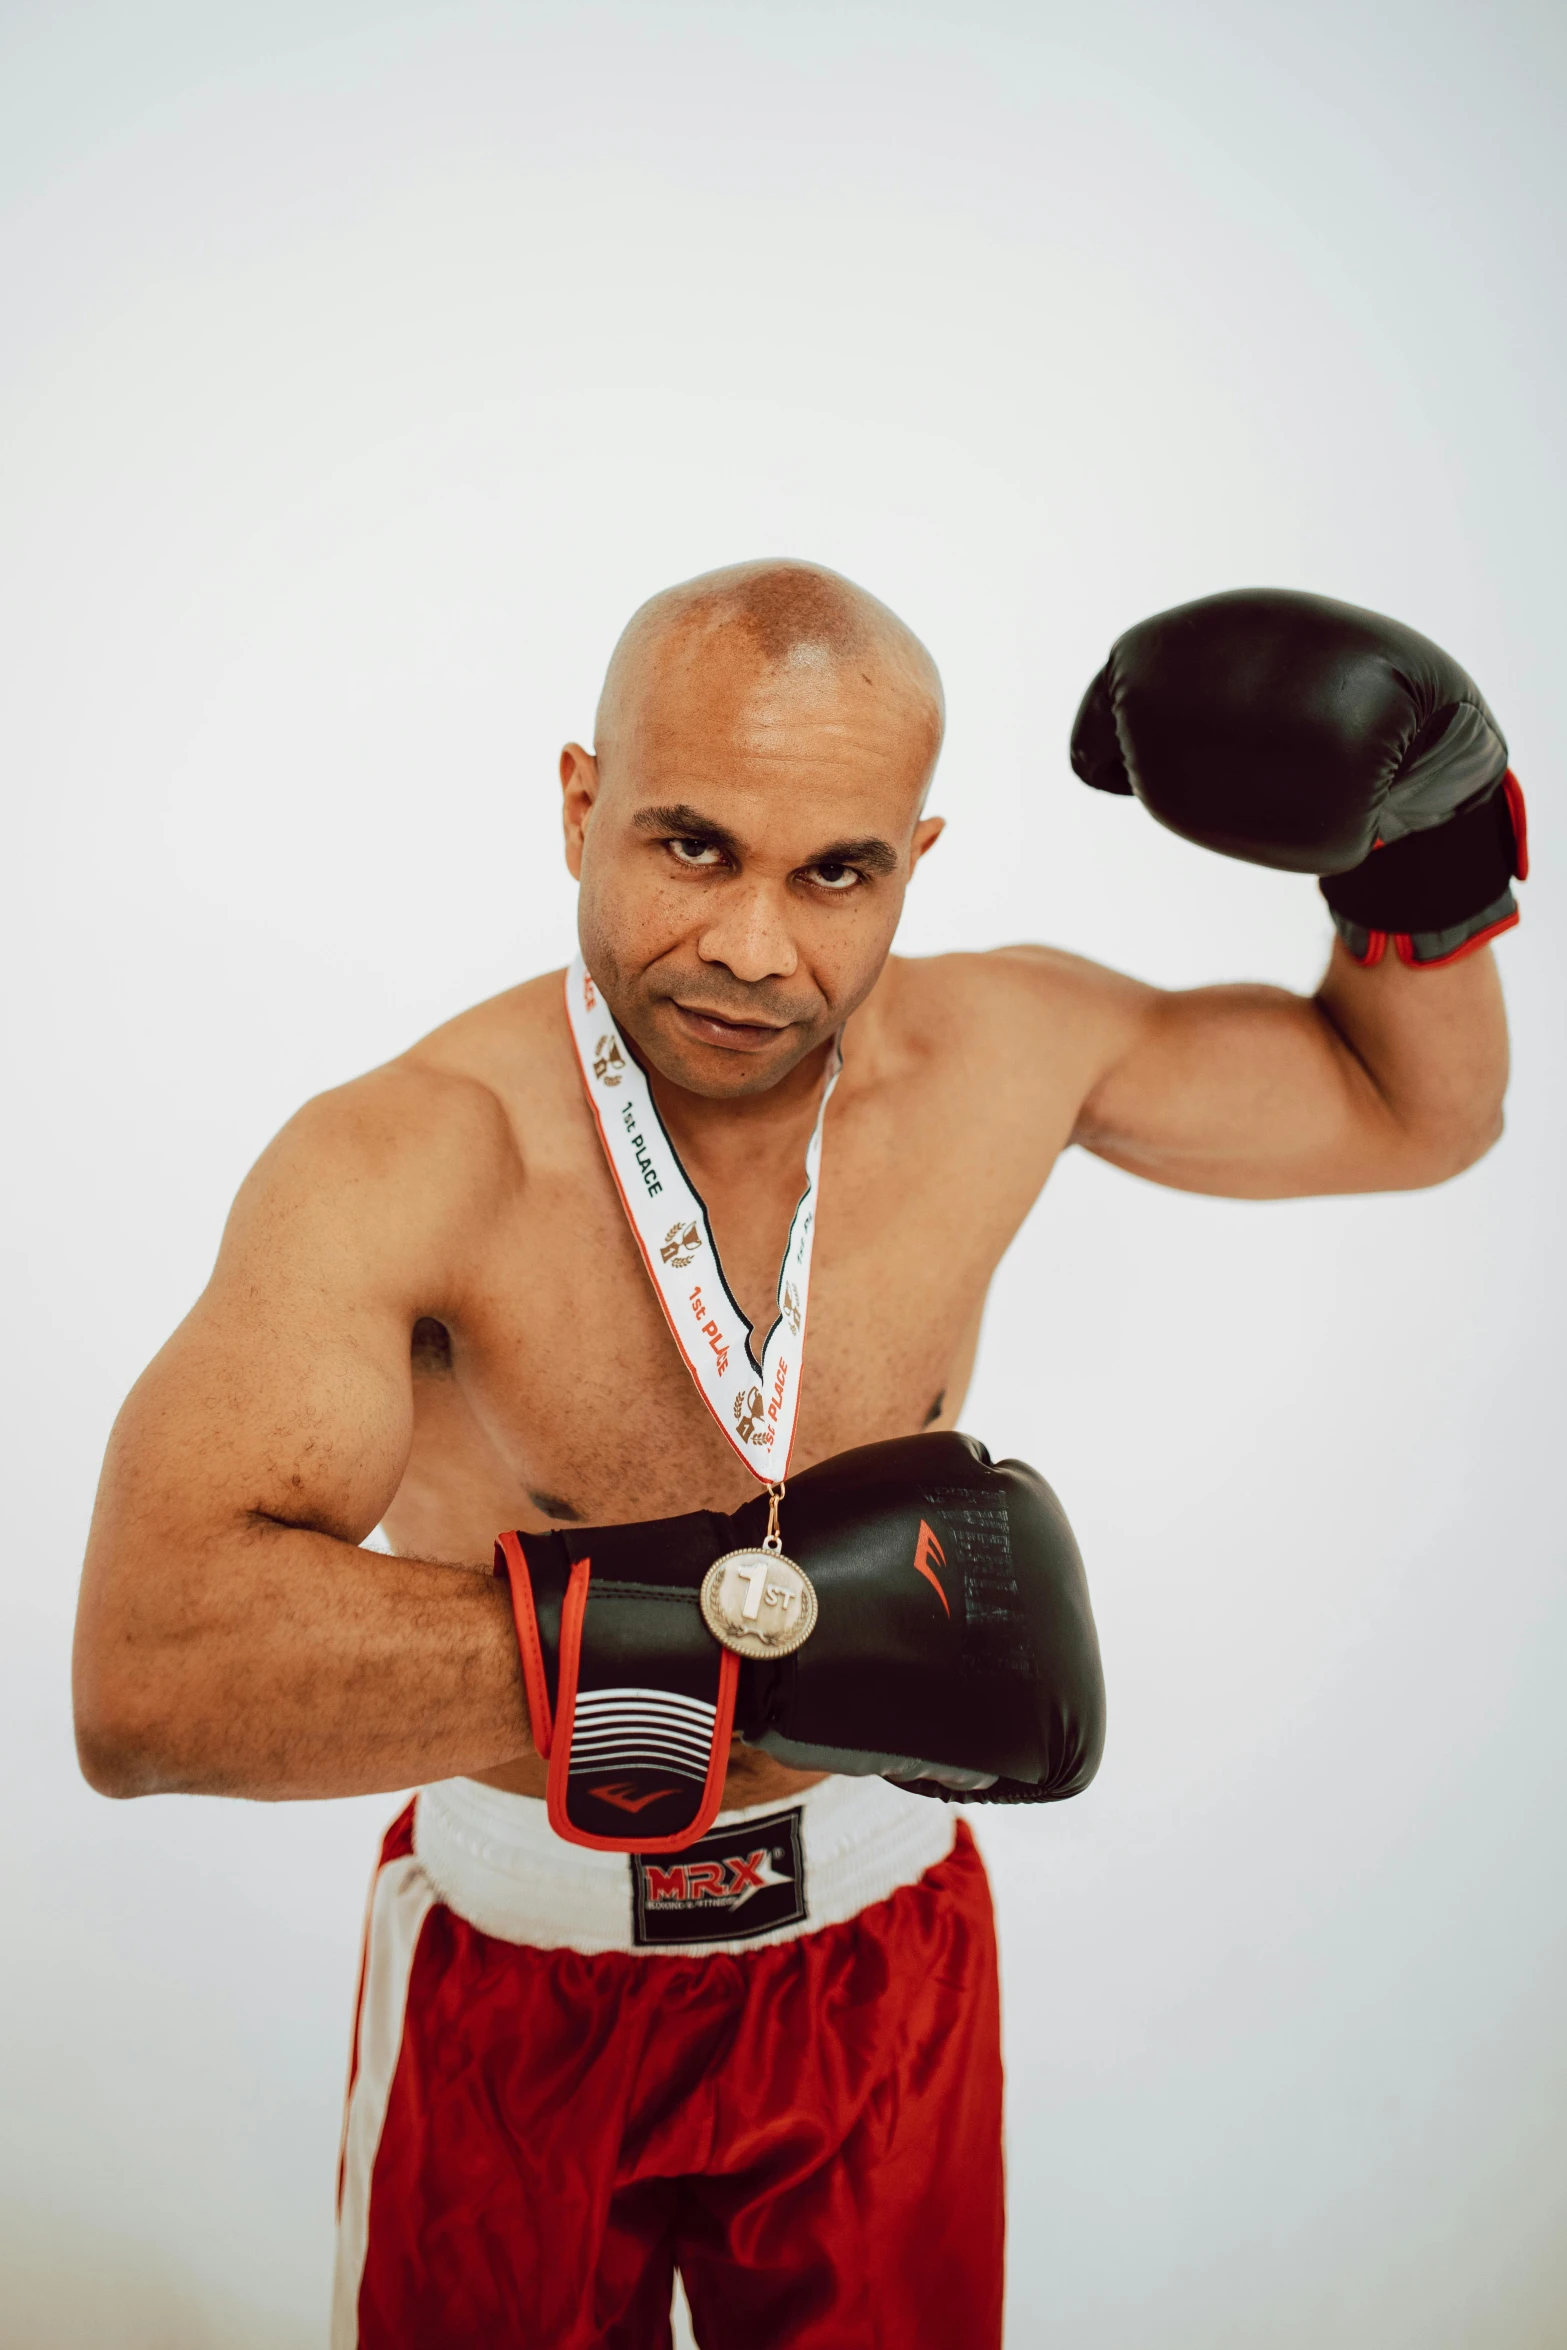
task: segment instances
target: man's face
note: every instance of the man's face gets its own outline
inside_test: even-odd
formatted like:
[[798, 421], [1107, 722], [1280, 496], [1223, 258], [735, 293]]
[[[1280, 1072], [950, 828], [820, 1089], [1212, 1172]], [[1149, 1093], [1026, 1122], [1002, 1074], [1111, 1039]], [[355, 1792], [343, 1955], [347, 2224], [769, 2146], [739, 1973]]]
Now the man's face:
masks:
[[694, 1093], [720, 1099], [764, 1092], [835, 1033], [872, 987], [888, 954], [912, 868], [942, 828], [917, 812], [937, 747], [939, 721], [918, 682], [896, 665], [812, 655], [768, 666], [739, 634], [674, 639], [648, 655], [639, 691], [624, 696], [596, 758], [573, 744], [562, 754], [567, 862], [581, 884], [578, 928], [586, 961], [621, 1025], [655, 1069]]

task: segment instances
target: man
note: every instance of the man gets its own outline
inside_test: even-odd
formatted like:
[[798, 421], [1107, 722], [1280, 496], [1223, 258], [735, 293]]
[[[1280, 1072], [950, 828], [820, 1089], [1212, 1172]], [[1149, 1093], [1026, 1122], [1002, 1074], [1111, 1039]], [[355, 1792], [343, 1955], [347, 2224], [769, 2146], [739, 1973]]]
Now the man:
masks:
[[[1039, 946], [907, 963], [888, 955], [908, 883], [943, 827], [923, 809], [943, 733], [941, 685], [925, 648], [874, 598], [813, 565], [741, 565], [658, 595], [635, 616], [610, 661], [593, 745], [561, 755], [567, 861], [581, 884], [578, 1004], [602, 1005], [580, 1038], [555, 973], [464, 1014], [393, 1063], [305, 1107], [241, 1190], [210, 1288], [132, 1393], [112, 1440], [84, 1578], [76, 1679], [82, 1767], [101, 1790], [314, 1798], [425, 1784], [382, 1855], [355, 2038], [335, 2344], [664, 2343], [677, 2260], [704, 2344], [994, 2344], [1000, 2331], [999, 2058], [989, 1903], [972, 1843], [947, 1810], [872, 1779], [825, 1778], [737, 1740], [722, 1799], [756, 1849], [712, 1846], [706, 1884], [784, 1884], [803, 1851], [812, 1905], [750, 1941], [738, 1912], [661, 1943], [650, 1922], [675, 1874], [551, 1836], [507, 1585], [488, 1571], [494, 1537], [736, 1509], [766, 1477], [701, 1385], [597, 1123], [591, 1063], [636, 1070], [706, 1219], [735, 1312], [761, 1333], [787, 1303], [778, 1269], [841, 1038], [842, 1068], [821, 1133], [821, 1207], [793, 1444], [794, 1469], [959, 1418], [991, 1274], [1069, 1142], [1166, 1185], [1248, 1199], [1430, 1185], [1471, 1164], [1499, 1134], [1507, 1045], [1488, 936], [1510, 919], [1518, 852], [1504, 750], [1473, 688], [1420, 638], [1309, 598], [1215, 599], [1130, 633], [1078, 718], [1078, 771], [1228, 852], [1338, 874], [1340, 942], [1314, 999], [1251, 984], [1167, 994]], [[380, 1524], [393, 1555], [359, 1547]]]

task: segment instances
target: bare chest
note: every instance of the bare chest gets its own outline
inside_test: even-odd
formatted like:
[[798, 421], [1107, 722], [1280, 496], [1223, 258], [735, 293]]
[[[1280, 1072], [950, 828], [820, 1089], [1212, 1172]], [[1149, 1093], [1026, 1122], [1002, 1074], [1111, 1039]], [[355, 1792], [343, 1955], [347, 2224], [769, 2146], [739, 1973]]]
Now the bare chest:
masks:
[[[500, 1527], [603, 1522], [738, 1506], [757, 1486], [724, 1437], [679, 1353], [591, 1130], [582, 1120], [573, 1147], [529, 1179], [503, 1229], [489, 1235], [438, 1341], [415, 1351], [415, 1440], [408, 1471], [386, 1525], [398, 1548], [446, 1558], [485, 1559]], [[828, 1117], [793, 1461], [796, 1470], [848, 1447], [954, 1421], [968, 1381], [988, 1282], [1043, 1176], [1037, 1152], [1002, 1150], [971, 1131], [942, 1145], [918, 1117]], [[728, 1285], [757, 1324], [753, 1347], [762, 1354], [795, 1186], [760, 1176], [708, 1200]]]

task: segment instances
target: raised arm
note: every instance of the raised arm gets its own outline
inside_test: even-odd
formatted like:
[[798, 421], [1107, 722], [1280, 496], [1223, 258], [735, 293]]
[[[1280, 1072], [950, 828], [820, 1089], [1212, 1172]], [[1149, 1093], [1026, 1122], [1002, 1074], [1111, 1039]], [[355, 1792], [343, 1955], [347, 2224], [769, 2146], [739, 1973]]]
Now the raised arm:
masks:
[[1499, 1135], [1508, 1059], [1500, 989], [1488, 941], [1519, 919], [1510, 883], [1528, 870], [1522, 802], [1499, 727], [1471, 679], [1442, 650], [1400, 623], [1320, 597], [1249, 589], [1200, 601], [1138, 624], [1118, 641], [1078, 712], [1071, 752], [1077, 774], [1100, 790], [1139, 798], [1162, 823], [1200, 845], [1250, 861], [1318, 876], [1339, 935], [1325, 980], [1312, 999], [1257, 985], [1164, 994], [1098, 973], [1079, 980], [1099, 1019], [1075, 1138], [1115, 1163], [1182, 1188], [1244, 1196], [1400, 1188], [1434, 1183], [1472, 1163]]
[[1414, 1188], [1439, 1183], [1476, 1161], [1501, 1134], [1508, 1039], [1495, 960], [1488, 949], [1437, 971], [1415, 972], [1391, 957], [1372, 968], [1358, 967], [1340, 944], [1314, 998], [1260, 985], [1219, 986], [1170, 994], [1080, 966], [1076, 984], [1097, 1001], [1103, 1063], [1078, 1117], [1073, 1140], [1119, 1167], [1172, 1187], [1227, 1196], [1259, 1198]]
[[387, 1789], [497, 1765], [531, 1752], [508, 1599], [489, 1576], [360, 1549], [398, 1489], [411, 1445], [410, 1329], [421, 1313], [441, 1312], [459, 1278], [449, 1240], [491, 1214], [513, 1163], [500, 1109], [480, 1087], [394, 1069], [312, 1104], [271, 1146], [239, 1194], [209, 1289], [133, 1390], [112, 1434], [90, 1537], [78, 1615], [74, 1676], [78, 1748], [87, 1779], [103, 1793], [206, 1792], [262, 1798], [323, 1797]]

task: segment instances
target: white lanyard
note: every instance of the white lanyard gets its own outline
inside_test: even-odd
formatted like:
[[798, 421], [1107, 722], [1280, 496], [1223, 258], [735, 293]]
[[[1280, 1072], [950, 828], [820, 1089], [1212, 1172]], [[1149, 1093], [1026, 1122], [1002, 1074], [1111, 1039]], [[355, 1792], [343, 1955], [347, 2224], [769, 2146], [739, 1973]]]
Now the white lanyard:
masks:
[[613, 1016], [578, 954], [566, 974], [566, 1007], [585, 1092], [628, 1219], [677, 1346], [720, 1429], [759, 1481], [772, 1484], [786, 1476], [798, 1406], [824, 1116], [841, 1066], [836, 1054], [805, 1156], [805, 1186], [791, 1223], [777, 1286], [778, 1313], [758, 1357], [752, 1328], [726, 1283], [706, 1212], [664, 1128], [648, 1079], [627, 1048]]

